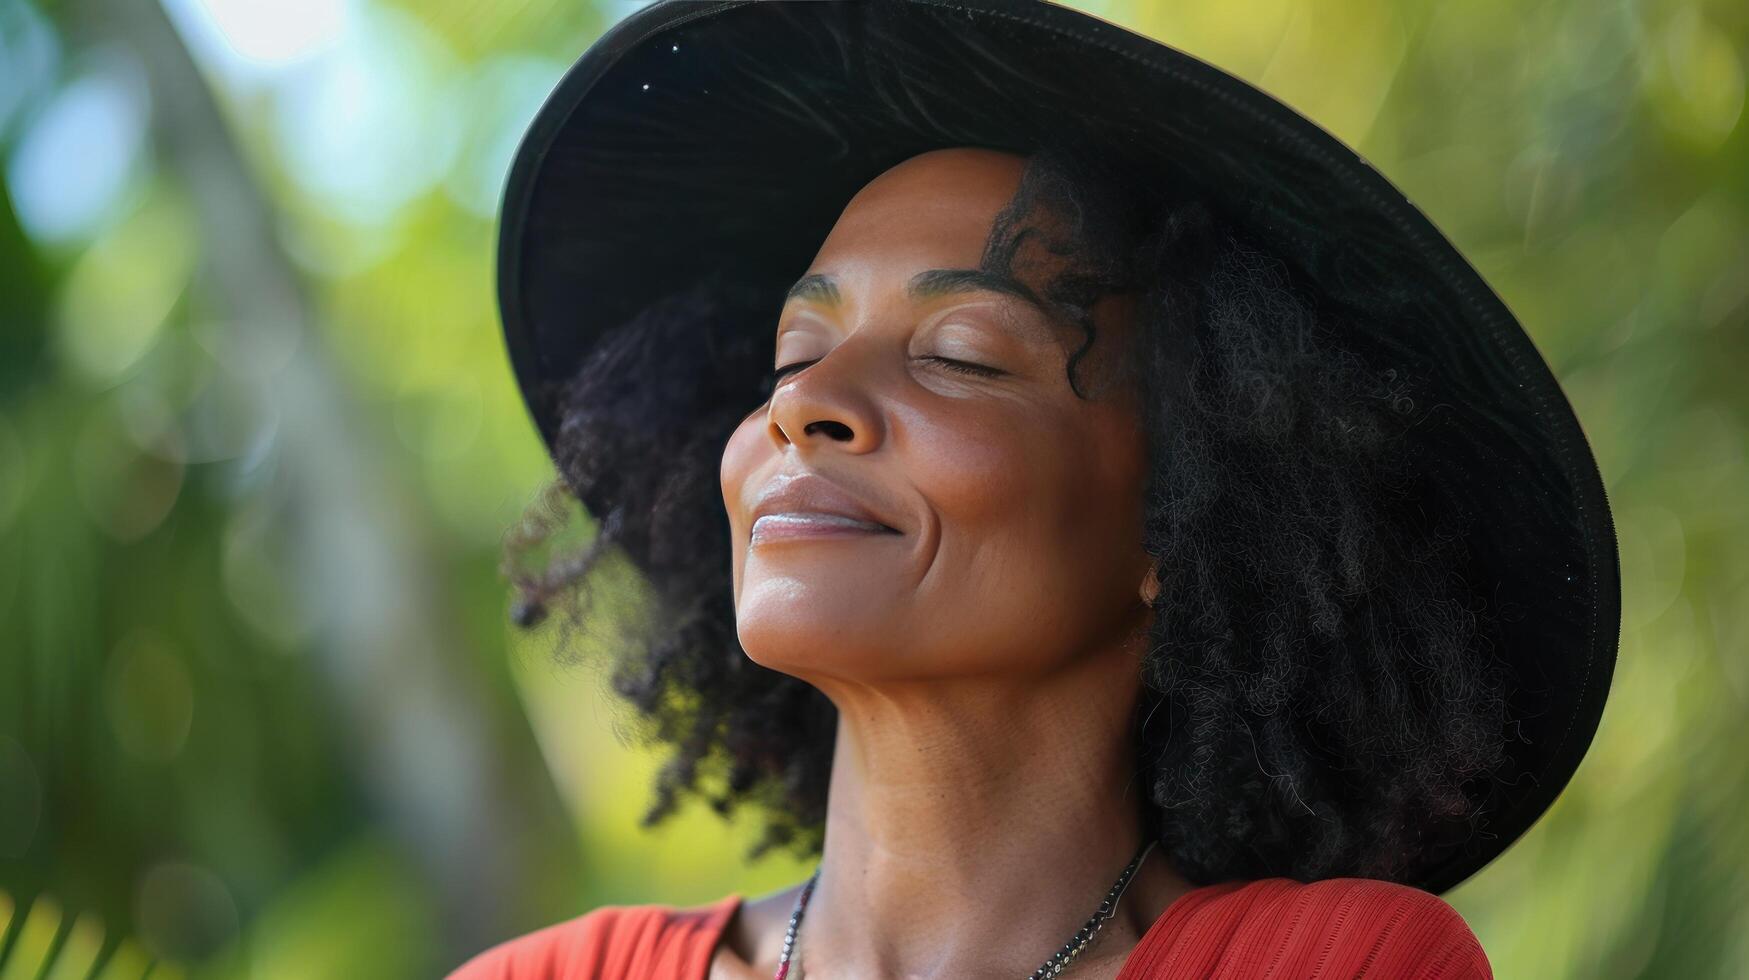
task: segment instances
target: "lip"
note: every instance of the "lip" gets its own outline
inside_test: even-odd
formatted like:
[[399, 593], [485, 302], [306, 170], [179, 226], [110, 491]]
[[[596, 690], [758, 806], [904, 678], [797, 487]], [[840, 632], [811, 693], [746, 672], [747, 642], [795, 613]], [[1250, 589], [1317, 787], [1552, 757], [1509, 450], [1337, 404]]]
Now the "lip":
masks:
[[803, 537], [878, 535], [897, 535], [902, 533], [845, 489], [817, 474], [778, 474], [767, 484], [754, 506], [751, 536], [756, 541]]

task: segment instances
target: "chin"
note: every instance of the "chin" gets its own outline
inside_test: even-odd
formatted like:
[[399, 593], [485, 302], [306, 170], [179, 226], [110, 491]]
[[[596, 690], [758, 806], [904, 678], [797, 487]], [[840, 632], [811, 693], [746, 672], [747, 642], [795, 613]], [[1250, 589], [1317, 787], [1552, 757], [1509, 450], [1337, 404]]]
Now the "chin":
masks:
[[783, 615], [775, 617], [761, 616], [756, 609], [743, 612], [737, 619], [737, 637], [748, 658], [761, 666], [812, 682], [836, 677], [851, 680], [871, 680], [890, 675], [904, 666], [895, 660], [896, 644], [889, 629], [870, 623], [848, 623], [842, 620], [798, 619], [791, 608]]
[[847, 630], [842, 623], [810, 622], [791, 615], [768, 617], [753, 610], [737, 615], [737, 634], [743, 649], [753, 661], [769, 668], [798, 674], [851, 662], [868, 662], [877, 655], [863, 646], [869, 638], [866, 631], [853, 627]]

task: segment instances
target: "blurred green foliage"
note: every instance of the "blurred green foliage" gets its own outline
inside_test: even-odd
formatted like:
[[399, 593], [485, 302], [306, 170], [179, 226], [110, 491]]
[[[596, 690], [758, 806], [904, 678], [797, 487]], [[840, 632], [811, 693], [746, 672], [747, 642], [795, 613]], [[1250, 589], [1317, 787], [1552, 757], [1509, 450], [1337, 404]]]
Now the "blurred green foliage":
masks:
[[[510, 633], [498, 542], [552, 471], [515, 393], [491, 298], [494, 207], [520, 130], [568, 63], [633, 3], [328, 0], [0, 0], [0, 895], [0, 949], [63, 951], [65, 963], [201, 977], [434, 976], [492, 942], [609, 903], [693, 903], [792, 884], [809, 870], [783, 855], [743, 866], [750, 830], [692, 811], [657, 832], [637, 829], [654, 760], [621, 744], [598, 676]], [[1564, 384], [1600, 459], [1620, 532], [1626, 611], [1616, 685], [1590, 757], [1551, 812], [1503, 858], [1446, 896], [1475, 928], [1501, 977], [1749, 976], [1749, 754], [1742, 751], [1749, 698], [1749, 419], [1749, 139], [1743, 119], [1749, 7], [1693, 0], [1135, 2], [1077, 4], [1254, 81], [1326, 125], [1388, 175], [1454, 239], [1520, 317]]]

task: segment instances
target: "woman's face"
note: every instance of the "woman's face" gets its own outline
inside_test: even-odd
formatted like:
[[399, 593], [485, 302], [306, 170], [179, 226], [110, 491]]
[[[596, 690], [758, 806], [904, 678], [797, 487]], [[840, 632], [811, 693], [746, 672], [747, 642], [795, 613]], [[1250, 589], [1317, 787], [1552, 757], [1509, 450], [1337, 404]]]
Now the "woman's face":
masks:
[[[770, 399], [742, 420], [726, 445], [719, 474], [732, 535], [738, 639], [754, 661], [806, 679], [907, 680], [1051, 670], [1126, 636], [1147, 612], [1140, 595], [1148, 563], [1140, 543], [1145, 444], [1131, 388], [1116, 381], [1132, 326], [1129, 305], [1112, 297], [1095, 306], [1096, 342], [1075, 367], [1086, 401], [1069, 389], [1065, 363], [1085, 334], [1014, 295], [974, 280], [993, 219], [1016, 189], [1026, 159], [993, 150], [954, 148], [914, 156], [871, 181], [849, 202], [778, 317], [775, 367], [785, 368]], [[802, 474], [829, 485], [891, 530], [862, 530], [807, 515], [822, 499], [799, 496], [769, 508], [778, 516], [755, 521], [762, 494]]]

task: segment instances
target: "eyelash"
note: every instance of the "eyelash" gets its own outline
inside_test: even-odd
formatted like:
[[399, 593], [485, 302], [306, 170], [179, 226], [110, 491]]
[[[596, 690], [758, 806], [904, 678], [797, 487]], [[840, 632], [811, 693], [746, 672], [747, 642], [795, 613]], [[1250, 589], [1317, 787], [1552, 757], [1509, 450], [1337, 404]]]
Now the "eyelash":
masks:
[[[934, 355], [925, 355], [916, 359], [941, 364], [945, 369], [959, 373], [982, 377], [992, 377], [1005, 373], [998, 369], [972, 363]], [[816, 362], [811, 360], [794, 363], [777, 368], [765, 375], [763, 390], [769, 393], [775, 388], [776, 383], [792, 371], [801, 369]]]

